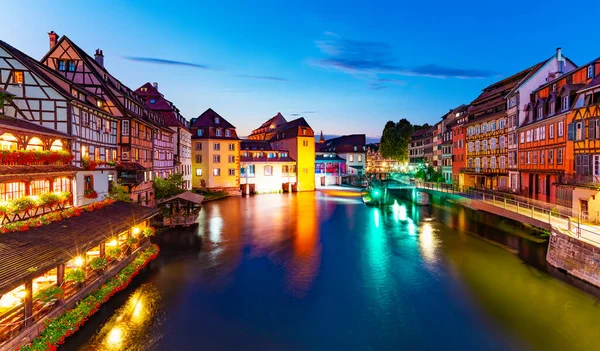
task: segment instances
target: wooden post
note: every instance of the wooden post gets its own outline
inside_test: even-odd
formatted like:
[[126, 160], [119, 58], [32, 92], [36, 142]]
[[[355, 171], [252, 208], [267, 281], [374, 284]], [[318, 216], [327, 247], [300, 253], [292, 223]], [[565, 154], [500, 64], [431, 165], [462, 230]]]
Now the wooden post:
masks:
[[106, 256], [105, 251], [106, 251], [105, 248], [105, 243], [101, 243], [99, 249], [99, 254], [100, 256], [98, 257], [104, 258]]
[[33, 291], [32, 280], [30, 280], [25, 283], [25, 300], [24, 309], [25, 327], [28, 327], [32, 325], [33, 320], [32, 317], [33, 313], [32, 307], [33, 309]]
[[[60, 287], [63, 285], [64, 279], [65, 268], [64, 264], [61, 264], [57, 266], [57, 286]], [[64, 296], [58, 301], [58, 305], [62, 305], [64, 302]]]

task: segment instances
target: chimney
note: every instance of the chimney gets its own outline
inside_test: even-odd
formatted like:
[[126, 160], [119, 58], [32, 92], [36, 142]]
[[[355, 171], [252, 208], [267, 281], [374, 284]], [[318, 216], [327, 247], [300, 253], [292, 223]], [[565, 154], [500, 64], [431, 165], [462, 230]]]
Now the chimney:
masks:
[[104, 60], [103, 51], [99, 49], [96, 49], [95, 54], [95, 60], [100, 66], [104, 67]]
[[52, 31], [48, 33], [49, 39], [49, 43], [50, 49], [53, 49], [56, 44], [58, 40], [58, 34], [57, 34], [53, 31]]
[[153, 84], [152, 84], [154, 88], [158, 91], [158, 83], [157, 82], [153, 82]]
[[556, 56], [558, 63], [558, 72], [557, 70], [558, 75], [562, 75], [562, 74], [564, 71], [564, 65], [565, 61], [562, 55], [562, 50], [560, 47], [556, 49]]

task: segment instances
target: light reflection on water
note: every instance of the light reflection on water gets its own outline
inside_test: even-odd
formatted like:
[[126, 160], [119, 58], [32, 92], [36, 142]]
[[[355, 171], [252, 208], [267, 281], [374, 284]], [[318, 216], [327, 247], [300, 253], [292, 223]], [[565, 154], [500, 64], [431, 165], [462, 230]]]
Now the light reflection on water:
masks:
[[[65, 345], [64, 350], [260, 349], [291, 350], [345, 349], [576, 350], [592, 350], [600, 341], [600, 309], [593, 297], [549, 275], [544, 267], [539, 270], [527, 265], [514, 254], [474, 237], [469, 231], [506, 239], [526, 261], [529, 256], [543, 259], [543, 246], [526, 242], [492, 227], [480, 215], [452, 207], [419, 207], [400, 202], [386, 208], [366, 207], [354, 191], [329, 191], [324, 192], [274, 195], [227, 199], [203, 205], [197, 228], [170, 232], [157, 238], [163, 250], [153, 271], [140, 277], [145, 282], [127, 295], [125, 302], [109, 301], [107, 308], [117, 308], [110, 317], [93, 319]], [[199, 250], [169, 248], [181, 239], [202, 241]]]

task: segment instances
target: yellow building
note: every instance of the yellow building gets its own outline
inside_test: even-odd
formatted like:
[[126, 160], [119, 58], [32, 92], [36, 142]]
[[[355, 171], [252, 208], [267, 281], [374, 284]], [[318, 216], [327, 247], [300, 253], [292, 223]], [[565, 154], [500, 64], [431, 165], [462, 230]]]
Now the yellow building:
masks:
[[314, 191], [315, 187], [315, 145], [314, 132], [304, 118], [299, 118], [289, 122], [279, 113], [264, 123], [257, 129], [253, 130], [247, 139], [254, 140], [268, 140], [273, 150], [287, 150], [290, 157], [296, 160], [297, 180], [295, 187], [296, 191]]
[[192, 134], [192, 187], [211, 190], [223, 190], [233, 194], [239, 194], [239, 181], [240, 171], [239, 160], [240, 140], [237, 136], [235, 127], [210, 108], [197, 118], [192, 119], [190, 123], [190, 130]]

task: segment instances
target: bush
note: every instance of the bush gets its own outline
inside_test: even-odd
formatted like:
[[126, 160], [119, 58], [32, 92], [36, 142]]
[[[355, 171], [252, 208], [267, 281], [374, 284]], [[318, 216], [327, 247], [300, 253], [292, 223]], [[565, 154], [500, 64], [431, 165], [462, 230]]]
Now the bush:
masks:
[[110, 247], [106, 249], [106, 256], [111, 259], [117, 259], [121, 255], [122, 251], [120, 247]]
[[65, 275], [65, 281], [69, 282], [73, 282], [77, 284], [79, 284], [85, 281], [85, 272], [81, 269], [74, 269], [70, 271]]

